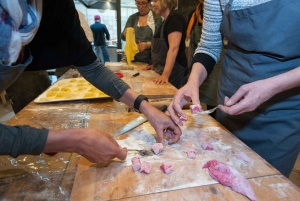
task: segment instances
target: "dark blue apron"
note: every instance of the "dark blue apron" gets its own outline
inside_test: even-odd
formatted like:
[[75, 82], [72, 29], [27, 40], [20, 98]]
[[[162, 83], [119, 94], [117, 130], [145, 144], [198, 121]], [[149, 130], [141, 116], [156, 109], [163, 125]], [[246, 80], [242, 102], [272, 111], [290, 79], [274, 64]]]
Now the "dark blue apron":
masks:
[[[153, 36], [153, 32], [151, 28], [147, 25], [148, 26], [138, 26], [138, 17], [133, 27], [135, 31], [135, 36], [137, 45], [140, 42], [147, 42], [151, 41]], [[142, 51], [144, 52], [139, 52], [135, 55], [134, 60], [136, 62], [144, 62], [150, 64], [151, 64], [151, 48], [149, 49]]]
[[[160, 38], [152, 38], [151, 54], [152, 56], [152, 64], [154, 68], [154, 71], [161, 75], [162, 74], [164, 69], [168, 51], [168, 47], [166, 42], [163, 36], [163, 33], [165, 21], [163, 21], [161, 30], [160, 34]], [[180, 63], [175, 60], [174, 66], [171, 73], [168, 81], [174, 86], [178, 89], [181, 88], [184, 83], [186, 78], [187, 68], [183, 67]]]
[[[300, 0], [275, 0], [249, 8], [240, 10], [230, 10], [232, 1], [225, 8], [223, 15], [222, 29], [224, 36], [228, 39], [228, 43], [226, 55], [223, 61], [221, 75], [219, 81], [219, 87], [218, 102], [223, 105], [225, 96], [231, 97], [242, 85], [281, 74], [300, 66], [300, 16], [299, 12], [300, 4]], [[246, 144], [276, 168], [283, 174], [288, 177], [293, 167], [300, 150], [300, 88], [295, 88], [276, 95], [269, 100], [258, 107], [255, 111], [246, 113], [241, 115], [231, 116], [219, 110], [217, 113], [217, 120]]]

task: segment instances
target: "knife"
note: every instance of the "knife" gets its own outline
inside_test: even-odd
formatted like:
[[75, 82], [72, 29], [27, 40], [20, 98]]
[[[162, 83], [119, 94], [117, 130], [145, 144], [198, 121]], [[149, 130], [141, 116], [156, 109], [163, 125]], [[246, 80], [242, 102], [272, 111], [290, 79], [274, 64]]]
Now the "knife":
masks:
[[[138, 126], [147, 121], [147, 117], [143, 115], [142, 115], [130, 122], [120, 129], [115, 133], [111, 136], [114, 138], [117, 137]], [[163, 112], [165, 112], [167, 110], [167, 106], [165, 105], [164, 105], [158, 109], [162, 111]]]

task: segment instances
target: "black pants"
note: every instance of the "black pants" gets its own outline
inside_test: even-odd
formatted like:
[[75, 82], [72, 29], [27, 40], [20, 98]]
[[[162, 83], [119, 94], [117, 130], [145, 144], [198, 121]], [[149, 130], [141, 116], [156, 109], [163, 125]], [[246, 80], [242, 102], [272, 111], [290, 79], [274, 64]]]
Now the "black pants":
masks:
[[46, 70], [42, 70], [44, 71], [24, 71], [12, 85], [6, 89], [6, 92], [11, 102], [13, 110], [14, 110], [15, 114], [16, 114], [32, 101], [48, 88], [51, 84], [48, 74]]

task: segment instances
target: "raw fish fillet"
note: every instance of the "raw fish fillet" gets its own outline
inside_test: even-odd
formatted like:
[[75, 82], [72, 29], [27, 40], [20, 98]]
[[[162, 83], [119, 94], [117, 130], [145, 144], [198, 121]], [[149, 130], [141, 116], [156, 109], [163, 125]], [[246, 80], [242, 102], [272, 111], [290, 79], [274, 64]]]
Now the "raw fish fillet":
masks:
[[173, 172], [174, 170], [172, 168], [172, 164], [168, 162], [164, 162], [166, 163], [162, 163], [160, 167], [161, 171], [162, 169], [165, 174], [169, 174]]
[[201, 142], [201, 147], [205, 150], [214, 150], [214, 149], [213, 145], [209, 142], [203, 142], [202, 144]]
[[242, 152], [239, 152], [235, 154], [236, 157], [245, 161], [246, 162], [251, 163], [252, 161], [253, 160], [249, 158], [246, 154]]
[[190, 108], [191, 114], [195, 114], [196, 113], [201, 112], [201, 108], [200, 104], [196, 104], [194, 105], [190, 105]]
[[208, 168], [209, 173], [212, 178], [222, 184], [229, 187], [234, 191], [244, 195], [248, 197], [251, 201], [256, 201], [256, 198], [254, 193], [248, 181], [243, 175], [233, 168], [228, 166], [224, 163], [220, 162], [216, 160], [211, 160], [206, 163], [203, 167], [204, 168]]
[[153, 151], [156, 155], [162, 152], [163, 150], [163, 144], [161, 143], [156, 143], [152, 145], [152, 149]]
[[139, 171], [141, 169], [141, 165], [140, 158], [138, 157], [133, 157], [131, 161], [132, 161], [132, 168], [134, 172]]
[[187, 157], [191, 159], [194, 159], [196, 156], [196, 151], [193, 149], [189, 149], [187, 152]]
[[152, 168], [150, 163], [148, 162], [144, 162], [146, 161], [142, 162], [141, 167], [141, 168], [140, 172], [143, 173], [149, 174], [150, 173]]

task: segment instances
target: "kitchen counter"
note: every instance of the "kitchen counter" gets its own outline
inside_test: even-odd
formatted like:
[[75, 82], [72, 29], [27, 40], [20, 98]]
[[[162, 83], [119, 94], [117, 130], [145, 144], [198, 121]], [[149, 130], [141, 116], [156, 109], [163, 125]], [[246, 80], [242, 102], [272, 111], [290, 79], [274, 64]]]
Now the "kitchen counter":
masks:
[[[191, 115], [187, 109], [188, 120], [182, 128], [183, 134], [180, 141], [174, 145], [167, 145], [165, 149], [161, 155], [141, 158], [152, 163], [152, 172], [148, 175], [136, 172], [132, 172], [130, 159], [137, 153], [129, 153], [125, 161], [112, 160], [111, 162], [100, 164], [91, 163], [76, 153], [59, 153], [53, 156], [42, 154], [38, 156], [31, 156], [27, 155], [14, 158], [7, 156], [0, 156], [0, 200], [110, 200], [114, 199], [123, 200], [232, 200], [247, 200], [249, 199], [216, 182], [209, 176], [207, 170], [202, 169], [203, 164], [210, 159], [216, 159], [227, 163], [236, 169], [247, 178], [255, 193], [258, 200], [299, 200], [300, 194], [300, 189], [292, 183], [258, 155], [208, 115]], [[123, 114], [115, 113], [111, 97], [105, 99], [83, 100], [65, 102], [38, 104], [32, 102], [7, 122], [7, 125], [28, 125], [39, 128], [57, 129], [76, 128], [98, 128], [111, 134], [130, 121], [141, 114], [134, 112]], [[133, 141], [134, 146], [143, 146], [148, 147], [155, 142], [155, 132], [148, 122], [115, 139], [122, 146], [128, 146]], [[171, 102], [170, 94], [162, 94], [164, 85], [157, 85], [160, 94], [153, 94], [150, 102], [157, 106]], [[162, 174], [158, 164], [164, 161], [170, 161], [174, 166], [174, 172], [169, 175]], [[145, 64], [136, 63], [136, 67], [131, 73], [138, 71], [147, 79], [151, 80], [154, 75], [152, 71], [139, 71]], [[253, 161], [250, 165], [238, 159], [233, 154], [239, 151], [246, 153]], [[211, 141], [216, 150], [210, 152], [202, 150], [199, 144], [203, 141]], [[196, 160], [187, 159], [185, 152], [187, 148], [193, 148], [197, 151]], [[70, 70], [59, 79], [73, 78], [79, 75], [76, 70]], [[170, 87], [170, 93], [175, 93], [177, 89]], [[143, 88], [146, 94], [149, 88]]]

